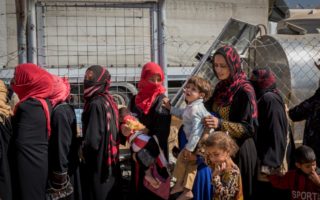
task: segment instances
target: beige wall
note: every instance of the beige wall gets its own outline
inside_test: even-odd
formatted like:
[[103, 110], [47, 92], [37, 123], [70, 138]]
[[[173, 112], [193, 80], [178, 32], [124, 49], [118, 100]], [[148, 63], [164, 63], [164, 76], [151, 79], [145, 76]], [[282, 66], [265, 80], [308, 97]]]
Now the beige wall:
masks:
[[[5, 14], [0, 16], [1, 21], [0, 24], [1, 29], [0, 32], [0, 41], [5, 39], [5, 42], [0, 42], [0, 55], [9, 55], [4, 57], [0, 58], [0, 69], [5, 65], [11, 66], [16, 66], [17, 62], [18, 53], [17, 51], [16, 20], [15, 0], [0, 0], [0, 10], [4, 10], [4, 12], [0, 12]], [[4, 27], [3, 29], [1, 28]]]
[[262, 24], [267, 25], [268, 13], [268, 1], [262, 0], [227, 0], [223, 1], [219, 0], [172, 0], [174, 1], [167, 0], [167, 29], [166, 31], [168, 40], [167, 44], [168, 54], [168, 64], [185, 64], [194, 62], [194, 56], [199, 52], [205, 52], [218, 35], [225, 24], [230, 17], [234, 18], [254, 24]]
[[7, 24], [6, 15], [6, 5], [4, 0], [0, 0], [0, 67], [4, 65], [7, 61], [7, 58], [2, 56], [7, 55], [7, 35], [6, 28]]

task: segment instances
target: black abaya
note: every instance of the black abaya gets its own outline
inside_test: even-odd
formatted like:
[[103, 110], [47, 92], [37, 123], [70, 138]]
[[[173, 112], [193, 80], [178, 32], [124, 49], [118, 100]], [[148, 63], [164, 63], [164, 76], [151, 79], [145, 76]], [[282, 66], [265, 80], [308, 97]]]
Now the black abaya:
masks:
[[[135, 97], [132, 98], [129, 108], [133, 115], [143, 124], [149, 129], [148, 135], [152, 136], [156, 135], [159, 141], [159, 145], [162, 149], [167, 159], [168, 157], [168, 139], [170, 132], [171, 116], [169, 111], [162, 107], [162, 100], [165, 96], [160, 94], [155, 100], [151, 108], [147, 114], [145, 114], [135, 105], [134, 101]], [[144, 187], [143, 182], [145, 171], [148, 166], [144, 166], [139, 158], [140, 157], [136, 157], [139, 164], [137, 166], [136, 162], [132, 162], [131, 166], [132, 170], [132, 177], [131, 187], [135, 195], [132, 199], [141, 200], [160, 200], [161, 198], [150, 191]], [[157, 144], [155, 140], [151, 138], [145, 147], [152, 157], [156, 158], [159, 154], [159, 149]], [[161, 169], [163, 170], [158, 169], [159, 172], [165, 179], [168, 175], [165, 168]]]
[[[12, 166], [13, 188], [13, 193], [14, 199], [23, 200], [45, 200], [45, 195], [47, 182], [48, 168], [48, 139], [47, 122], [42, 105], [37, 99], [30, 98], [19, 104], [14, 116], [13, 121], [12, 157]], [[50, 113], [51, 111], [51, 104], [47, 101]]]
[[[105, 145], [106, 137], [110, 136], [111, 133], [108, 133], [107, 128], [107, 123], [106, 116], [106, 112], [105, 101], [104, 97], [97, 95], [91, 99], [88, 103], [88, 108], [84, 111], [83, 116], [84, 146], [83, 150], [85, 161], [81, 174], [83, 186], [83, 199], [90, 200], [110, 200], [117, 199], [115, 198], [121, 194], [116, 192], [118, 192], [118, 186], [120, 175], [120, 167], [118, 162], [113, 166], [109, 167], [105, 167], [104, 152], [106, 149]], [[113, 137], [114, 141], [118, 141], [118, 138], [114, 138]], [[110, 119], [118, 120], [113, 117]]]
[[81, 200], [82, 198], [79, 169], [79, 159], [78, 152], [80, 144], [80, 140], [77, 136], [76, 118], [75, 113], [73, 109], [69, 104], [65, 103], [61, 103], [56, 106], [53, 110], [51, 118], [51, 125], [52, 131], [49, 143], [49, 168], [50, 172], [61, 173], [67, 172], [74, 190], [73, 194], [67, 199], [74, 200]]
[[9, 144], [12, 134], [12, 129], [10, 120], [3, 117], [3, 123], [0, 123], [0, 199], [5, 200], [11, 200], [12, 196], [11, 187], [11, 181], [9, 164], [8, 159], [8, 148]]

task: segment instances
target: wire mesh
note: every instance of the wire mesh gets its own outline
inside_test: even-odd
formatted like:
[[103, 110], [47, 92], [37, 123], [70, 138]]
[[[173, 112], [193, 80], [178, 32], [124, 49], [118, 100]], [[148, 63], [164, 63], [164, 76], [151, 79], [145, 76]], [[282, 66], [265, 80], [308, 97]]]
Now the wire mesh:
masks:
[[[37, 3], [37, 19], [38, 47], [37, 52], [39, 65], [60, 76], [66, 76], [70, 78], [74, 105], [80, 109], [83, 105], [83, 87], [82, 85], [84, 73], [86, 68], [92, 65], [96, 65], [107, 66], [112, 76], [112, 81], [115, 83], [123, 82], [130, 83], [135, 86], [139, 78], [142, 65], [152, 59], [153, 55], [153, 41], [154, 33], [153, 29], [154, 17], [153, 12], [155, 8], [155, 3], [136, 4], [124, 3], [76, 3], [64, 2], [52, 3]], [[119, 104], [127, 104], [133, 92], [128, 90], [128, 87], [117, 86], [111, 88]]]
[[[289, 108], [294, 106], [313, 95], [315, 91], [319, 86], [320, 71], [315, 65], [319, 65], [320, 59], [320, 35], [300, 35], [296, 36], [290, 35], [264, 35], [252, 40], [244, 38], [238, 39], [234, 37], [230, 40], [220, 40], [213, 44], [214, 48], [206, 55], [208, 56], [201, 59], [206, 61], [197, 67], [194, 71], [193, 75], [201, 76], [211, 81], [213, 88], [218, 81], [213, 72], [211, 60], [210, 56], [221, 46], [228, 44], [229, 45], [234, 45], [240, 54], [242, 59], [242, 67], [249, 77], [252, 70], [258, 68], [270, 68], [274, 73], [277, 80], [277, 86], [282, 96]], [[303, 136], [304, 122], [294, 122], [293, 126], [295, 141], [300, 144]], [[183, 93], [179, 93], [180, 94], [174, 98], [180, 100], [174, 103], [179, 106], [184, 106]], [[248, 45], [245, 51], [244, 51], [237, 45], [242, 43], [247, 43]]]

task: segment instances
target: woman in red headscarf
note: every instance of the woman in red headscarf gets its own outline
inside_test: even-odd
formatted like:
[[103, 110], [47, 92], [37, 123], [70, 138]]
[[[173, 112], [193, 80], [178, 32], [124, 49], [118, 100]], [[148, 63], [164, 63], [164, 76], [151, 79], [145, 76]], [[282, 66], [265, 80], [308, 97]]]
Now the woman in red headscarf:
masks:
[[52, 131], [49, 143], [49, 186], [48, 193], [53, 197], [55, 196], [66, 197], [71, 200], [81, 200], [82, 198], [80, 183], [79, 164], [79, 159], [78, 152], [80, 145], [80, 139], [77, 135], [77, 123], [74, 108], [69, 104], [70, 90], [70, 84], [66, 78], [61, 78], [53, 74], [53, 91], [49, 99], [53, 107], [51, 118], [51, 127]]
[[274, 189], [267, 178], [268, 175], [277, 174], [284, 174], [289, 169], [293, 167], [292, 160], [295, 147], [292, 133], [289, 130], [289, 126], [284, 102], [276, 86], [276, 78], [273, 72], [267, 68], [257, 68], [252, 71], [250, 80], [255, 90], [256, 94], [259, 114], [258, 119], [259, 125], [257, 132], [256, 142], [259, 161], [258, 172], [257, 192], [255, 198], [258, 199], [271, 199], [276, 196], [279, 199], [290, 199], [289, 192], [285, 190]]
[[[170, 131], [171, 116], [168, 110], [162, 107], [162, 101], [165, 96], [165, 88], [163, 87], [164, 75], [162, 69], [158, 64], [151, 62], [145, 64], [142, 70], [140, 80], [138, 84], [138, 94], [132, 98], [129, 107], [129, 109], [132, 113], [146, 128], [146, 133], [151, 136], [155, 135], [158, 138], [160, 147], [163, 151], [167, 159], [168, 157], [168, 138]], [[147, 154], [143, 155], [143, 151], [141, 151], [135, 156], [134, 156], [137, 161], [132, 163], [132, 172], [133, 188], [136, 195], [135, 198], [140, 200], [161, 199], [144, 187], [143, 182], [145, 168], [149, 167], [147, 160], [142, 158], [147, 158], [149, 154], [155, 159], [159, 154], [159, 148], [155, 140], [151, 138], [144, 148], [148, 150]], [[167, 177], [166, 169], [162, 168], [159, 172], [163, 177]]]
[[117, 106], [109, 91], [111, 76], [107, 69], [95, 64], [87, 69], [84, 80], [84, 97], [85, 101], [84, 110], [82, 115], [83, 133], [84, 140], [83, 147], [84, 165], [83, 170], [81, 173], [83, 185], [83, 199], [88, 200], [111, 200], [119, 198], [120, 195], [117, 190], [120, 177], [119, 152], [119, 136], [118, 113]]
[[209, 116], [205, 118], [205, 124], [209, 127], [214, 129], [228, 132], [232, 138], [236, 141], [240, 149], [235, 158], [235, 162], [238, 166], [241, 173], [243, 185], [244, 199], [248, 200], [253, 198], [253, 189], [256, 171], [257, 155], [254, 139], [258, 123], [257, 106], [254, 89], [247, 79], [246, 74], [242, 71], [240, 57], [236, 50], [231, 46], [223, 46], [215, 52], [212, 58], [213, 70], [219, 81], [216, 86], [212, 97], [205, 103], [208, 110], [216, 113], [221, 117]]
[[15, 107], [13, 120], [12, 155], [11, 159], [13, 159], [12, 164], [13, 186], [13, 193], [14, 199], [25, 200], [41, 200], [45, 199], [45, 195], [47, 182], [48, 168], [48, 141], [51, 133], [50, 122], [51, 104], [48, 99], [52, 92], [53, 85], [52, 82], [52, 76], [45, 70], [34, 64], [28, 63], [18, 65], [15, 69], [15, 73], [11, 83], [11, 85], [14, 91], [18, 96], [20, 100]]

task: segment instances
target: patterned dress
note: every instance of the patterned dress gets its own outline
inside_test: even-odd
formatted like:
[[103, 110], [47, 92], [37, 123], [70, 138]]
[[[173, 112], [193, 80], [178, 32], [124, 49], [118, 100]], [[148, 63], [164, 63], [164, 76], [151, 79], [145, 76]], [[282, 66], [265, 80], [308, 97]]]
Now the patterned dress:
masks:
[[242, 187], [241, 177], [239, 168], [234, 164], [233, 164], [231, 168], [232, 169], [225, 170], [221, 175], [213, 176], [212, 179], [212, 184], [214, 185], [215, 189], [213, 200], [243, 200]]
[[252, 199], [252, 195], [254, 190], [256, 175], [257, 154], [255, 145], [254, 141], [254, 137], [256, 126], [255, 121], [251, 118], [250, 111], [251, 107], [249, 102], [247, 93], [242, 89], [240, 88], [238, 92], [235, 94], [234, 99], [230, 106], [217, 106], [217, 104], [209, 100], [207, 103], [208, 110], [217, 113], [220, 117], [221, 121], [220, 126], [216, 130], [227, 131], [230, 135], [236, 142], [239, 147], [239, 151], [238, 152], [233, 160], [240, 170], [242, 178], [243, 188], [245, 199]]

